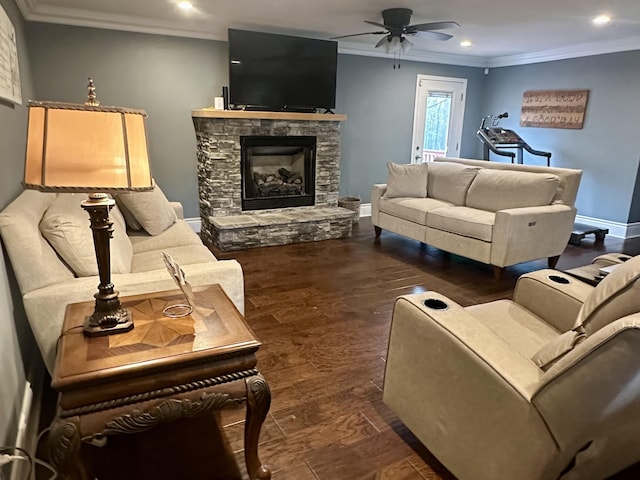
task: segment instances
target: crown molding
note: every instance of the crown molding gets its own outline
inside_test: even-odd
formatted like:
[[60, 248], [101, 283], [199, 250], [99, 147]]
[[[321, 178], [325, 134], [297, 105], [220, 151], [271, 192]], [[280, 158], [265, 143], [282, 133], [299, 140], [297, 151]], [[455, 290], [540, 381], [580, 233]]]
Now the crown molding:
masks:
[[523, 54], [494, 57], [488, 59], [488, 67], [499, 67], [520, 65], [560, 60], [589, 56], [635, 50], [640, 50], [640, 36], [624, 39], [587, 43], [538, 52]]
[[79, 9], [38, 5], [32, 0], [15, 0], [22, 14], [27, 21], [59, 24], [73, 26], [151, 34], [210, 40], [227, 41], [226, 37], [216, 35], [212, 32], [206, 32], [195, 29], [187, 29], [177, 28], [169, 21], [157, 20], [149, 20], [142, 18], [115, 14], [97, 13]]
[[[487, 58], [483, 57], [464, 55], [448, 54], [433, 52], [421, 51], [413, 49], [406, 53], [401, 54], [400, 59], [403, 60], [425, 62], [463, 66], [480, 67], [482, 68], [487, 67]], [[393, 54], [377, 49], [372, 45], [349, 43], [341, 43], [338, 47], [338, 52], [343, 54], [375, 57], [392, 58]]]
[[[90, 12], [79, 9], [38, 5], [37, 0], [14, 0], [26, 21], [49, 23], [152, 34], [222, 41], [227, 41], [226, 37], [194, 28], [190, 29], [176, 28], [170, 21], [152, 20], [122, 15]], [[452, 54], [422, 51], [415, 49], [401, 56], [402, 60], [484, 68], [493, 68], [537, 63], [633, 50], [640, 50], [640, 36], [624, 39], [587, 43], [543, 51], [529, 53], [490, 57]], [[392, 55], [365, 44], [340, 42], [338, 50], [341, 54], [388, 58]]]

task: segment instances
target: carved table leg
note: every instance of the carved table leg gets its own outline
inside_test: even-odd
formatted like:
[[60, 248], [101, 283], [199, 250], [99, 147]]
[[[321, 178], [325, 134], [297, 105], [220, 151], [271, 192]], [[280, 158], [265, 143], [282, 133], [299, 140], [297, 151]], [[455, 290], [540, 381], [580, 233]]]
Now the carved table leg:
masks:
[[61, 479], [78, 480], [93, 480], [93, 475], [88, 471], [82, 458], [80, 433], [78, 429], [78, 417], [73, 417], [68, 419], [57, 419], [52, 424], [49, 436], [49, 450], [50, 460], [53, 466], [57, 469]]
[[246, 378], [247, 396], [247, 410], [245, 428], [245, 459], [248, 473], [251, 480], [267, 480], [271, 479], [271, 472], [269, 468], [261, 462], [258, 456], [258, 442], [261, 428], [269, 409], [271, 400], [271, 396], [267, 381], [260, 375]]

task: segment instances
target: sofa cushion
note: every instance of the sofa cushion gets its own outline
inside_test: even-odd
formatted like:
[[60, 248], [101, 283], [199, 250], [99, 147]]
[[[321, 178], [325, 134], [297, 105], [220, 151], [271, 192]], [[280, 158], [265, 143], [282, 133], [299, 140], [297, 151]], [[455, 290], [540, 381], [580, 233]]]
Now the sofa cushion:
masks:
[[61, 283], [74, 279], [74, 274], [68, 267], [61, 262], [56, 252], [39, 231], [39, 223], [44, 213], [56, 197], [56, 193], [46, 193], [33, 190], [25, 190], [0, 213], [0, 230], [3, 242], [12, 264], [21, 292], [26, 293], [49, 285]]
[[[98, 275], [98, 270], [92, 233], [88, 214], [79, 204], [88, 197], [82, 194], [65, 194], [58, 195], [44, 214], [39, 226], [41, 233], [49, 242], [58, 254], [78, 277], [85, 277]], [[110, 242], [111, 273], [129, 273], [131, 268], [133, 252], [131, 243], [127, 235], [125, 221], [115, 205], [111, 210], [109, 215], [113, 225], [113, 236]]]
[[640, 256], [636, 256], [621, 264], [604, 278], [593, 290], [587, 298], [578, 314], [576, 322], [576, 328], [582, 326], [589, 335], [617, 319], [640, 311]]
[[493, 228], [495, 221], [495, 213], [483, 210], [474, 209], [460, 206], [452, 206], [434, 209], [428, 212], [427, 219], [427, 225], [428, 227], [488, 242], [492, 242]]
[[139, 253], [156, 250], [161, 250], [177, 246], [192, 245], [202, 245], [200, 238], [193, 230], [186, 221], [179, 219], [171, 226], [159, 235], [152, 236], [143, 231], [129, 231], [129, 237], [133, 247], [133, 251], [134, 255]]
[[119, 193], [117, 196], [118, 202], [121, 202], [145, 231], [151, 235], [157, 235], [161, 233], [171, 226], [177, 219], [175, 211], [158, 185], [154, 184], [155, 187], [152, 191]]
[[427, 163], [404, 165], [388, 162], [387, 165], [388, 172], [387, 181], [387, 189], [385, 193], [385, 198], [412, 197], [423, 198], [427, 196]]
[[476, 176], [469, 188], [466, 200], [467, 206], [484, 210], [496, 211], [513, 208], [549, 205], [554, 197], [559, 184], [558, 176], [551, 174], [501, 170], [487, 169], [482, 169]]
[[468, 189], [476, 175], [480, 167], [468, 166], [451, 162], [433, 162], [428, 164], [427, 193], [429, 197], [445, 201], [455, 205], [464, 205]]
[[384, 197], [380, 199], [379, 210], [381, 212], [423, 225], [427, 225], [427, 213], [432, 210], [452, 205], [444, 201], [431, 198], [398, 198], [388, 199]]
[[131, 270], [134, 273], [145, 272], [153, 270], [161, 270], [166, 269], [162, 252], [169, 254], [178, 264], [182, 266], [201, 263], [216, 262], [216, 257], [203, 244], [198, 245], [191, 245], [170, 247], [162, 250], [145, 251], [134, 255]]

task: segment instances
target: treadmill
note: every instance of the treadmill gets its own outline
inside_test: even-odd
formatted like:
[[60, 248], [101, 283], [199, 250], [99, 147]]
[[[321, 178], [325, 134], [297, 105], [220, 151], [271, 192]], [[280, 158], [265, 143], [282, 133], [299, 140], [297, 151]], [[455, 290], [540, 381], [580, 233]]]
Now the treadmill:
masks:
[[[510, 157], [512, 164], [515, 160], [519, 164], [523, 164], [523, 149], [533, 155], [546, 157], [547, 166], [550, 166], [551, 153], [534, 149], [527, 144], [515, 131], [501, 128], [498, 126], [500, 118], [508, 118], [508, 112], [498, 115], [489, 115], [483, 118], [479, 129], [476, 134], [483, 144], [484, 156], [484, 160], [490, 160], [490, 152], [500, 156]], [[491, 126], [486, 126], [486, 121], [492, 117]]]

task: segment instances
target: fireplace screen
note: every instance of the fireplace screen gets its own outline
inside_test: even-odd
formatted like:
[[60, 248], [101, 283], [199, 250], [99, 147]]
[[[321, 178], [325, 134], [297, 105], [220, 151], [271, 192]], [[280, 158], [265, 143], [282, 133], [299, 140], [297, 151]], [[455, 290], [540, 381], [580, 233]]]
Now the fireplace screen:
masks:
[[243, 210], [253, 210], [313, 205], [315, 194], [315, 166], [316, 136], [244, 136], [240, 138], [241, 147], [242, 205]]

